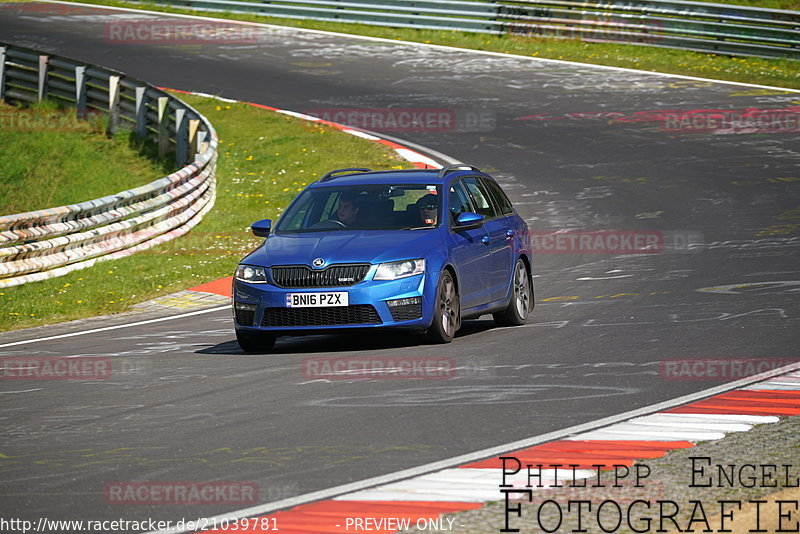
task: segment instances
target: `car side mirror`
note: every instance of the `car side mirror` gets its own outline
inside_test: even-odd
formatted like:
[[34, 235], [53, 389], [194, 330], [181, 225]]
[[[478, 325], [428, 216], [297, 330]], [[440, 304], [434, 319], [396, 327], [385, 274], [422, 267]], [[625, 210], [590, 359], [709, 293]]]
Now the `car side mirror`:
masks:
[[471, 212], [466, 212], [459, 214], [456, 220], [456, 228], [464, 230], [465, 229], [470, 229], [479, 227], [484, 224], [485, 217], [479, 214]]
[[254, 235], [258, 237], [268, 237], [270, 233], [272, 220], [268, 219], [264, 219], [256, 222], [251, 225], [251, 229]]

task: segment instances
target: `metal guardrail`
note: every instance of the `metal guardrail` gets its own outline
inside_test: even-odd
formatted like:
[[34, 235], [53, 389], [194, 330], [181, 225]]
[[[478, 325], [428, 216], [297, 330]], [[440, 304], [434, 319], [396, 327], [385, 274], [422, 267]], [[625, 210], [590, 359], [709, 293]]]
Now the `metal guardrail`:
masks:
[[118, 72], [25, 48], [0, 43], [0, 99], [10, 103], [33, 103], [47, 99], [75, 108], [79, 119], [96, 112], [108, 114], [108, 130], [132, 129], [140, 136], [157, 141], [161, 156], [174, 150], [178, 171], [148, 184], [101, 198], [70, 205], [0, 217], [0, 288], [51, 278], [91, 266], [100, 261], [120, 258], [165, 242], [188, 232], [214, 206], [218, 136], [209, 121], [189, 105], [157, 88]]
[[681, 49], [728, 55], [800, 58], [800, 12], [677, 0], [526, 0], [491, 2], [460, 0], [375, 0], [270, 0], [260, 1], [214, 0], [155, 0], [156, 4], [204, 11], [252, 14], [275, 17], [385, 26], [573, 39], [591, 42], [612, 42]]

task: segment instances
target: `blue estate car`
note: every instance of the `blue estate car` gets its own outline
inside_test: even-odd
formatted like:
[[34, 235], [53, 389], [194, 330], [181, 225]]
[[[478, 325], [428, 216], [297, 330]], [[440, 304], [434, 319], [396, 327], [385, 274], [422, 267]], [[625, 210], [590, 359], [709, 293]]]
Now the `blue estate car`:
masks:
[[500, 325], [522, 325], [533, 307], [532, 261], [528, 228], [499, 186], [489, 175], [467, 165], [453, 165], [437, 170], [372, 171], [368, 169], [343, 169], [332, 171], [300, 193], [274, 226], [267, 218], [251, 225], [254, 235], [266, 238], [263, 244], [239, 263], [233, 281], [233, 301], [237, 341], [245, 352], [267, 352], [273, 347], [277, 336], [327, 333], [357, 328], [400, 328], [423, 332], [434, 343], [450, 343], [463, 320], [491, 313]]

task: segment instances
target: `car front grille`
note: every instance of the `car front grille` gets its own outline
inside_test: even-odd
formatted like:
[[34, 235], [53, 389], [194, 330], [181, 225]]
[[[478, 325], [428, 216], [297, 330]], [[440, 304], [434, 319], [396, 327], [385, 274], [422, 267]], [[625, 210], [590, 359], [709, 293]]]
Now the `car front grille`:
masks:
[[321, 326], [333, 326], [367, 324], [381, 324], [382, 322], [375, 308], [371, 305], [352, 305], [348, 306], [312, 308], [266, 308], [261, 325], [263, 327], [298, 327]]
[[314, 270], [306, 266], [299, 265], [293, 266], [277, 266], [269, 268], [274, 282], [278, 287], [289, 288], [334, 287], [351, 286], [363, 280], [370, 268], [369, 264], [346, 264], [341, 265], [331, 265], [324, 269]]
[[417, 319], [422, 316], [422, 303], [412, 304], [399, 306], [389, 307], [392, 317], [394, 321], [403, 321]]

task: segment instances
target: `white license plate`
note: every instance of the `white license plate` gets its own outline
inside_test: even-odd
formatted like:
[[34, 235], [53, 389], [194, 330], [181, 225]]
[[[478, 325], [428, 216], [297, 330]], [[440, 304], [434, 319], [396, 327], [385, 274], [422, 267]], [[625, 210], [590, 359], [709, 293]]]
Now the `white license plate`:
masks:
[[322, 292], [320, 293], [292, 293], [286, 294], [286, 306], [291, 308], [300, 307], [321, 307], [344, 306], [349, 306], [348, 292]]

